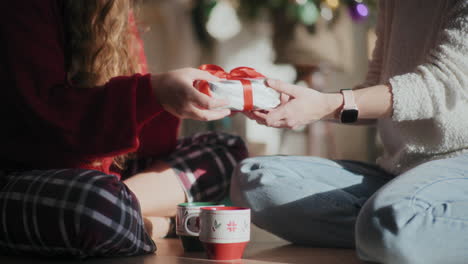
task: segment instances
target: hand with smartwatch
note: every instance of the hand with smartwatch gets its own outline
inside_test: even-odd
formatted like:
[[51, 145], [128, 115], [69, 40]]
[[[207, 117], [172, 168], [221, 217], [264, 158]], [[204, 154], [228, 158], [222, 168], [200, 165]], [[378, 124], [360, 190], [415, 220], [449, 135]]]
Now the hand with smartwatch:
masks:
[[294, 128], [321, 120], [331, 120], [346, 124], [360, 123], [357, 121], [390, 117], [392, 112], [392, 99], [390, 86], [385, 84], [355, 90], [349, 89], [341, 89], [339, 93], [322, 93], [316, 90], [283, 82], [278, 80], [268, 79], [267, 85], [282, 94], [282, 101], [281, 105], [274, 109], [267, 111], [253, 111], [246, 114], [249, 118], [257, 121], [257, 123], [278, 128]]

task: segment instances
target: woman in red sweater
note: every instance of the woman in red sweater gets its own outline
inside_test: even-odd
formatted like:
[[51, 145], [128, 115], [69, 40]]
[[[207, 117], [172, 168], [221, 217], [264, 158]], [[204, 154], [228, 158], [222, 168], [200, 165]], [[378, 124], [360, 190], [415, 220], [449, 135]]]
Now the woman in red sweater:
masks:
[[237, 162], [245, 157], [247, 152], [241, 138], [219, 133], [203, 134], [177, 141], [177, 133], [180, 117], [209, 121], [230, 115], [230, 110], [214, 110], [226, 103], [208, 97], [194, 89], [192, 83], [196, 79], [215, 80], [210, 74], [194, 69], [183, 69], [157, 75], [139, 74], [144, 71], [139, 43], [132, 25], [130, 1], [124, 0], [16, 0], [2, 3], [4, 12], [0, 18], [0, 82], [3, 86], [0, 110], [2, 117], [0, 161], [0, 253], [14, 254], [71, 255], [79, 257], [133, 255], [155, 252], [156, 247], [143, 223], [143, 215], [153, 223], [153, 229], [160, 235], [167, 233], [169, 222], [165, 219], [174, 215], [176, 204], [185, 201], [217, 201], [223, 198], [228, 187], [230, 175]]

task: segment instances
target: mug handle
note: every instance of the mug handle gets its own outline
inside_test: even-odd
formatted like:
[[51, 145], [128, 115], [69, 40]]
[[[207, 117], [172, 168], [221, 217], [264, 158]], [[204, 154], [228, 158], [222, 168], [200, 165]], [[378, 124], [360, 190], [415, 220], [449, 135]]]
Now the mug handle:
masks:
[[186, 231], [189, 235], [194, 236], [199, 236], [199, 232], [197, 233], [191, 231], [188, 227], [188, 221], [193, 218], [195, 217], [199, 217], [199, 214], [197, 213], [191, 213], [193, 214], [189, 214], [185, 217], [184, 222], [184, 231]]

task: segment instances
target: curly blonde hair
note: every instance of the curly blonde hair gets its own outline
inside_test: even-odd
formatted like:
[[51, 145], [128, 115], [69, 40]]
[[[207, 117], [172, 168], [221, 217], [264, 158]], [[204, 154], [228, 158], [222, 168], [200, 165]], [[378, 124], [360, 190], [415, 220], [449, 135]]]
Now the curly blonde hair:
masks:
[[[133, 25], [129, 25], [129, 15], [135, 10], [136, 0], [64, 0], [64, 25], [66, 37], [66, 63], [68, 79], [75, 87], [90, 88], [105, 84], [110, 78], [123, 75], [129, 75], [140, 72], [138, 49], [135, 49], [136, 40], [135, 35], [130, 29]], [[126, 161], [132, 155], [127, 154], [114, 157], [114, 163], [118, 168], [123, 169]], [[102, 163], [98, 160], [90, 162], [97, 167]]]
[[129, 15], [132, 10], [134, 4], [134, 0], [64, 0], [65, 16], [66, 52], [66, 58], [68, 74], [68, 79], [75, 85], [86, 87], [92, 87], [103, 84], [113, 77], [123, 75], [129, 75], [139, 71], [138, 58], [132, 49], [134, 34], [131, 34], [129, 28]]

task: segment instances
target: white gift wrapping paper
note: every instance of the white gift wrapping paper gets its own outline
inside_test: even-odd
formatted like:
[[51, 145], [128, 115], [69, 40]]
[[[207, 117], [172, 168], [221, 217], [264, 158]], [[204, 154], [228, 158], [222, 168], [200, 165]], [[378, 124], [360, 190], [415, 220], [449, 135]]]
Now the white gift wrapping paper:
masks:
[[[232, 110], [241, 111], [244, 109], [244, 88], [242, 84], [239, 80], [224, 80], [217, 82], [209, 82], [208, 81], [212, 97], [225, 99], [229, 101], [229, 105], [222, 108], [228, 108]], [[252, 82], [253, 109], [264, 110], [272, 109], [276, 107], [280, 104], [280, 93], [265, 85], [264, 79], [246, 79]]]

